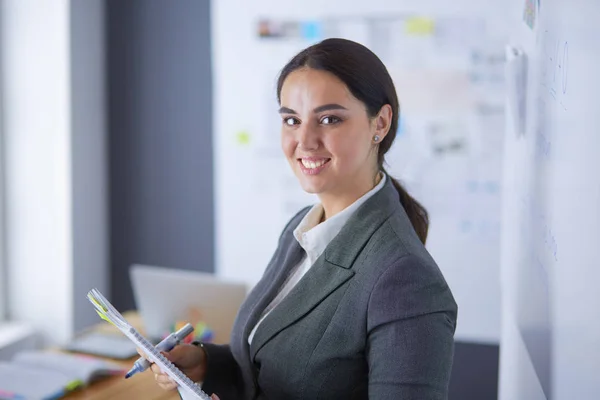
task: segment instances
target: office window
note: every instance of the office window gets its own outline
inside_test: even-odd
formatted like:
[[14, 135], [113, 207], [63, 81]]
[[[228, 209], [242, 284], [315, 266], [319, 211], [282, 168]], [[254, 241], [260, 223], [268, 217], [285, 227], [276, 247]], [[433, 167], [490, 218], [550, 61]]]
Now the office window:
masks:
[[[0, 107], [0, 322], [6, 318], [6, 301], [7, 297], [6, 268], [5, 233], [5, 192], [4, 188], [5, 168], [3, 133], [1, 129], [2, 125], [2, 112], [1, 114], [2, 107]], [[2, 104], [1, 99], [2, 95], [1, 88], [0, 89], [0, 104]]]
[[[1, 82], [0, 85], [0, 324], [6, 317], [7, 301], [7, 286], [5, 239], [5, 190], [4, 182], [5, 176], [4, 137], [2, 129], [3, 125], [3, 109], [4, 97]], [[0, 73], [2, 73], [3, 65], [3, 53], [1, 45], [2, 41], [0, 36]], [[1, 8], [0, 11], [0, 33], [2, 30], [2, 19]]]
[[[5, 216], [4, 212], [5, 208], [5, 197], [4, 184], [5, 170], [3, 138], [3, 134], [0, 129], [0, 322], [5, 319], [6, 313], [6, 302], [7, 294], [5, 261], [6, 263], [5, 240]], [[2, 116], [0, 112], [0, 127], [2, 126], [1, 121]]]

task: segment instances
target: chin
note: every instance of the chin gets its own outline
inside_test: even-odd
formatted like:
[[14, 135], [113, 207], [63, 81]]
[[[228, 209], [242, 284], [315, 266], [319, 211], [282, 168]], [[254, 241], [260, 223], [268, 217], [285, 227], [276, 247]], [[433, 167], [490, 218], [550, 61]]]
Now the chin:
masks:
[[304, 191], [310, 194], [319, 194], [321, 191], [317, 188], [314, 187], [314, 185], [310, 185], [302, 184], [301, 182], [301, 186]]
[[295, 168], [293, 172], [297, 179], [301, 187], [306, 193], [313, 194], [320, 194], [328, 190], [331, 182], [331, 177], [327, 176], [329, 174], [310, 175], [306, 175], [300, 170]]
[[302, 179], [300, 181], [300, 185], [304, 191], [310, 194], [318, 194], [323, 193], [324, 189], [323, 185], [316, 184], [313, 182], [306, 182], [306, 180]]

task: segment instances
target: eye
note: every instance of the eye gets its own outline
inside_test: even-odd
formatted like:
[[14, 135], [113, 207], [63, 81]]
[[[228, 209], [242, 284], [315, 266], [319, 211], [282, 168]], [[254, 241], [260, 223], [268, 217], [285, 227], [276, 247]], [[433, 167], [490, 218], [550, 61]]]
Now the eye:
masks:
[[292, 126], [299, 124], [300, 122], [297, 118], [291, 117], [285, 117], [284, 119], [283, 117], [283, 122], [285, 125]]
[[335, 124], [341, 122], [341, 119], [335, 116], [326, 116], [322, 118], [320, 122], [325, 125], [330, 125]]

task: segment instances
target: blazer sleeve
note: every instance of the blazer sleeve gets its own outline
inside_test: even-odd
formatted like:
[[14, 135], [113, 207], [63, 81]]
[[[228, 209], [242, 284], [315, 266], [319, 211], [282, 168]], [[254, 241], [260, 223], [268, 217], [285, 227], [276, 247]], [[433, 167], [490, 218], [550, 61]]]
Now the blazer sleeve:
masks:
[[457, 309], [456, 304], [444, 279], [437, 266], [426, 264], [422, 259], [409, 255], [395, 262], [380, 276], [371, 293], [368, 309], [368, 320], [367, 357], [369, 368], [369, 399], [376, 400], [393, 399], [414, 400], [446, 400], [448, 395], [448, 388], [454, 353], [454, 337]]
[[[224, 345], [208, 344], [206, 343], [201, 345], [204, 349], [207, 357], [207, 365], [205, 378], [202, 384], [202, 388], [208, 395], [217, 394], [221, 400], [236, 400], [242, 398], [243, 386], [243, 382], [240, 369], [232, 353], [229, 345]], [[193, 343], [197, 345], [201, 344], [197, 342]]]

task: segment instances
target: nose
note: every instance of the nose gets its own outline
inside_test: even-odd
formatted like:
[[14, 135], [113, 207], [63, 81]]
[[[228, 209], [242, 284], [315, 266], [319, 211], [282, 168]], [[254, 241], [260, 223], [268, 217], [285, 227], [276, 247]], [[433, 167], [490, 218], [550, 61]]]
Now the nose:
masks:
[[318, 149], [319, 145], [319, 140], [318, 133], [313, 129], [307, 124], [302, 125], [297, 131], [298, 136], [297, 139], [298, 143], [298, 147], [303, 150], [309, 151]]

